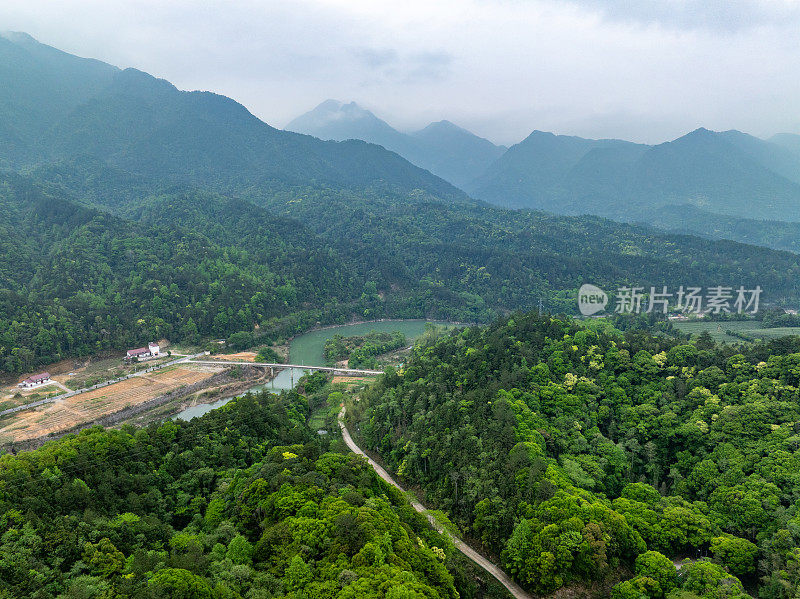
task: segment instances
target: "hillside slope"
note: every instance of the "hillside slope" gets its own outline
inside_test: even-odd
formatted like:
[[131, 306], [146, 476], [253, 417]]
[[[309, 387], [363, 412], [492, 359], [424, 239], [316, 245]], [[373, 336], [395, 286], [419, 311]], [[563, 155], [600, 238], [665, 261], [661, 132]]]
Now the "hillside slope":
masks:
[[361, 108], [354, 101], [346, 104], [333, 100], [327, 100], [308, 112], [296, 118], [287, 125], [288, 130], [311, 135], [322, 139], [339, 140], [358, 139], [380, 145], [399, 154], [414, 164], [426, 169], [459, 187], [464, 188], [477, 172], [481, 172], [507, 149], [495, 144], [447, 121], [432, 123], [417, 132], [402, 133], [374, 115], [371, 111]]
[[659, 224], [648, 218], [651, 211], [668, 206], [689, 204], [705, 211], [728, 216], [789, 221], [800, 221], [800, 154], [788, 148], [735, 131], [713, 132], [701, 128], [675, 140], [654, 146], [649, 146], [616, 140], [590, 140], [535, 131], [525, 140], [510, 149], [465, 189], [475, 197], [504, 206], [541, 209], [568, 214], [592, 213], [624, 220], [644, 219], [653, 224]]
[[[790, 565], [800, 545], [800, 536], [791, 532], [800, 521], [796, 502], [800, 481], [794, 472], [800, 456], [793, 431], [799, 414], [796, 388], [800, 343], [797, 337], [749, 347], [716, 346], [703, 338], [695, 343], [637, 332], [624, 335], [605, 322], [589, 321], [586, 326], [533, 313], [517, 313], [486, 327], [459, 331], [416, 347], [400, 372], [390, 372], [348, 408], [365, 444], [407, 483], [423, 490], [429, 503], [444, 508], [451, 519], [501, 559], [509, 574], [533, 592], [546, 595], [564, 587], [592, 585], [593, 594], [612, 597], [669, 596], [704, 597], [744, 596], [744, 584], [765, 597], [800, 589], [800, 576]], [[709, 557], [686, 565], [676, 574], [674, 562], [688, 555]]]
[[28, 36], [7, 34], [0, 39], [0, 73], [6, 76], [4, 90], [11, 98], [0, 106], [0, 134], [22, 153], [0, 155], [15, 168], [87, 155], [140, 176], [214, 186], [218, 190], [242, 189], [256, 185], [282, 188], [304, 185], [363, 187], [395, 187], [405, 190], [422, 189], [445, 198], [464, 200], [463, 192], [383, 148], [358, 141], [328, 142], [269, 127], [232, 99], [208, 92], [183, 92], [169, 83], [134, 69], [120, 70], [100, 62], [81, 59], [40, 44]]

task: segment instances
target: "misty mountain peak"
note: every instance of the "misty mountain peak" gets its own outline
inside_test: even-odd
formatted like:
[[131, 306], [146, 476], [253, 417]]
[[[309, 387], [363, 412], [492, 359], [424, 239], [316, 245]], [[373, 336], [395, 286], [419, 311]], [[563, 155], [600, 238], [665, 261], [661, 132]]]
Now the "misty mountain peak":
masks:
[[18, 44], [38, 44], [39, 42], [35, 38], [28, 34], [24, 32], [12, 31], [0, 31], [0, 37], [1, 37], [13, 43]]
[[413, 134], [417, 136], [436, 135], [461, 135], [474, 136], [473, 133], [455, 124], [448, 120], [442, 120], [431, 123], [419, 131], [418, 131]]
[[[310, 111], [296, 118], [286, 126], [286, 130], [312, 135], [323, 139], [342, 140], [355, 138], [385, 145], [383, 136], [396, 134], [395, 130], [368, 110], [364, 109], [355, 102], [344, 103], [334, 99], [327, 99]], [[379, 142], [372, 137], [378, 136]]]

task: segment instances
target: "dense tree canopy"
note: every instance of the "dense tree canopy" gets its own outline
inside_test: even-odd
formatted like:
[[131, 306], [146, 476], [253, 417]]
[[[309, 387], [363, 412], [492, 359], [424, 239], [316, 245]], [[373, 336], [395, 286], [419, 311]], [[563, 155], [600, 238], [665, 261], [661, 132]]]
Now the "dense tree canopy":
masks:
[[0, 241], [0, 370], [19, 372], [65, 357], [139, 345], [155, 338], [191, 343], [243, 333], [236, 340], [264, 343], [305, 330], [317, 323], [335, 323], [354, 318], [431, 318], [483, 323], [511, 310], [532, 308], [540, 304], [552, 311], [575, 312], [575, 290], [588, 280], [610, 291], [624, 284], [678, 287], [693, 282], [764, 289], [764, 300], [779, 303], [798, 297], [793, 281], [800, 273], [800, 262], [795, 255], [733, 243], [658, 234], [651, 230], [590, 217], [571, 218], [505, 210], [474, 203], [448, 201], [424, 191], [404, 192], [385, 188], [340, 189], [317, 186], [272, 187], [264, 184], [250, 186], [236, 198], [169, 183], [155, 183], [91, 162], [76, 161], [21, 176], [7, 175], [0, 184], [0, 206], [5, 214]]
[[453, 561], [453, 546], [427, 524], [395, 489], [382, 482], [363, 459], [351, 454], [333, 453], [307, 428], [308, 402], [295, 392], [280, 397], [264, 394], [247, 395], [199, 419], [117, 430], [92, 429], [15, 456], [0, 456], [0, 596], [12, 598], [214, 598], [357, 599], [370, 597], [393, 599], [455, 599], [472, 596], [464, 570]]
[[[693, 343], [637, 331], [624, 334], [599, 320], [582, 325], [545, 316], [516, 314], [487, 328], [470, 328], [415, 348], [403, 371], [389, 374], [354, 405], [354, 417], [367, 446], [379, 452], [401, 477], [423, 487], [431, 503], [445, 508], [453, 520], [500, 558], [517, 580], [541, 593], [581, 580], [612, 580], [619, 572], [632, 571], [638, 576], [615, 591], [620, 596], [661, 596], [680, 583], [684, 591], [704, 596], [729, 596], [744, 583], [757, 584], [762, 597], [791, 597], [800, 587], [794, 556], [800, 551], [798, 462], [800, 454], [798, 386], [800, 382], [800, 337], [743, 347], [715, 346], [706, 339]], [[709, 559], [681, 571], [681, 581], [674, 580], [665, 556], [675, 559], [705, 557]]]

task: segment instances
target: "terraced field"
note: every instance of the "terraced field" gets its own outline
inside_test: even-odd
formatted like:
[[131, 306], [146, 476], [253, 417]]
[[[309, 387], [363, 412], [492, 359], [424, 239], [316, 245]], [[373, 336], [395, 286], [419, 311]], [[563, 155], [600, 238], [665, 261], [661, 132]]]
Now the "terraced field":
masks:
[[761, 321], [732, 321], [724, 322], [702, 321], [692, 321], [675, 323], [675, 327], [684, 333], [690, 333], [697, 336], [706, 330], [716, 342], [736, 343], [743, 342], [740, 338], [726, 334], [728, 330], [742, 333], [750, 337], [768, 339], [791, 335], [800, 335], [800, 327], [761, 328]]
[[0, 443], [25, 440], [65, 431], [79, 425], [95, 421], [99, 418], [115, 413], [129, 406], [137, 405], [179, 388], [199, 382], [218, 372], [219, 368], [201, 368], [194, 366], [180, 366], [148, 375], [134, 377], [112, 385], [42, 406], [40, 408], [18, 413], [0, 422]]

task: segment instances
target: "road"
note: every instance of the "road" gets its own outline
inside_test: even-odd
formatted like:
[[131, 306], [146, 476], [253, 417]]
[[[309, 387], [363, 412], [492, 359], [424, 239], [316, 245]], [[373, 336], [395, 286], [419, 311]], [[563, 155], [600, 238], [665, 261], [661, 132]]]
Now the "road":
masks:
[[0, 411], [0, 417], [58, 401], [93, 390], [115, 384], [131, 378], [145, 375], [177, 364], [189, 362], [194, 358], [206, 355], [207, 352], [202, 352], [193, 355], [185, 356], [123, 376], [113, 379], [106, 380], [91, 386], [72, 391], [63, 385], [56, 383], [68, 391], [59, 395]]
[[374, 370], [351, 369], [336, 367], [323, 367], [275, 363], [241, 362], [218, 360], [197, 360], [196, 358], [208, 355], [208, 351], [184, 356], [155, 366], [114, 379], [107, 380], [92, 386], [72, 391], [63, 385], [54, 381], [58, 385], [63, 388], [66, 392], [62, 394], [0, 411], [0, 417], [48, 404], [99, 388], [114, 384], [136, 376], [141, 376], [172, 366], [183, 363], [203, 365], [210, 365], [228, 367], [239, 365], [285, 369], [298, 369], [329, 372], [336, 374], [362, 376], [375, 376], [383, 374], [383, 371]]
[[[411, 499], [411, 505], [418, 512], [426, 516], [433, 527], [439, 532], [448, 536], [456, 548], [499, 581], [516, 599], [533, 599], [532, 595], [526, 592], [495, 564], [480, 554], [465, 543], [445, 530], [441, 526], [431, 515], [427, 514], [426, 508], [416, 499]], [[388, 472], [373, 460], [355, 444], [344, 422], [345, 409], [344, 405], [339, 414], [338, 420], [344, 441], [350, 450], [366, 459], [379, 476], [388, 483], [405, 493], [404, 489], [390, 476]]]
[[233, 366], [238, 365], [251, 366], [268, 368], [293, 369], [328, 372], [336, 374], [348, 375], [375, 376], [383, 374], [382, 370], [351, 369], [343, 367], [330, 367], [274, 363], [221, 360], [192, 360], [191, 363], [209, 365]]

